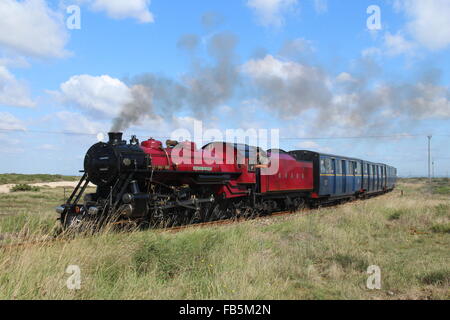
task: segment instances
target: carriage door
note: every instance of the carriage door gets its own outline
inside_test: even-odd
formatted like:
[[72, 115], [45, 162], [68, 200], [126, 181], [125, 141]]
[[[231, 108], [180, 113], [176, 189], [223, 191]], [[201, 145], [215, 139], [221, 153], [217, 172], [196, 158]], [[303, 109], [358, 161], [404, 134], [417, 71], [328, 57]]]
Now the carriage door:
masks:
[[376, 180], [377, 178], [376, 190], [379, 190], [380, 188], [380, 173], [379, 166], [376, 166], [376, 178], [377, 176]]
[[375, 164], [374, 167], [374, 190], [377, 191], [378, 189], [378, 181], [379, 183], [378, 174], [378, 168]]
[[342, 193], [345, 194], [347, 189], [347, 169], [346, 160], [341, 160], [342, 172]]
[[384, 173], [384, 188], [387, 188], [388, 183], [387, 172], [387, 168], [385, 165], [383, 169]]
[[332, 178], [332, 185], [333, 183], [332, 189], [333, 195], [335, 195], [337, 190], [336, 191], [337, 185], [336, 173], [337, 169], [336, 164], [336, 159], [332, 159], [332, 171], [334, 175], [330, 178]]
[[373, 185], [373, 189], [371, 190], [376, 191], [376, 185], [377, 181], [376, 172], [376, 166], [374, 165], [372, 165], [372, 169]]
[[357, 163], [356, 161], [352, 161], [351, 164], [352, 164], [351, 167], [352, 172], [351, 173], [352, 186], [351, 193], [354, 193], [356, 189], [356, 178]]

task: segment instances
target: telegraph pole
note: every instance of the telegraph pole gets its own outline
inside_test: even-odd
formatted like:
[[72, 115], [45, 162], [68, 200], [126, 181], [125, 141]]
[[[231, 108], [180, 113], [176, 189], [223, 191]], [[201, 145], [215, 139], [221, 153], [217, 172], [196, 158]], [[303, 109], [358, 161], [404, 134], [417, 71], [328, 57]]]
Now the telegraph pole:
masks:
[[435, 173], [435, 161], [433, 158], [432, 163], [432, 178], [434, 179], [436, 178]]
[[431, 145], [432, 135], [429, 135], [428, 138], [428, 174], [429, 182], [431, 185]]

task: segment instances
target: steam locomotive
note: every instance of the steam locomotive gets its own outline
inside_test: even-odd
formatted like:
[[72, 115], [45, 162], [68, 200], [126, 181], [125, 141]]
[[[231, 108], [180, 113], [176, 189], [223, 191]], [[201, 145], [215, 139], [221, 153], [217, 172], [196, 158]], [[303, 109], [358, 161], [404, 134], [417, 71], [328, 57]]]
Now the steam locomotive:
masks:
[[[395, 188], [397, 172], [395, 168], [386, 165], [345, 157], [324, 154], [303, 150], [287, 152], [283, 150], [265, 150], [244, 144], [217, 142], [211, 143], [198, 150], [194, 142], [167, 141], [166, 146], [152, 138], [141, 143], [134, 135], [129, 142], [123, 140], [123, 133], [109, 133], [108, 143], [99, 142], [89, 149], [84, 160], [84, 175], [66, 203], [55, 209], [64, 228], [78, 228], [87, 221], [99, 225], [109, 222], [129, 222], [145, 227], [156, 226], [166, 227], [242, 217], [251, 218], [287, 210], [298, 210], [308, 206], [317, 206], [377, 195], [391, 191]], [[97, 186], [96, 193], [85, 194], [90, 182]]]

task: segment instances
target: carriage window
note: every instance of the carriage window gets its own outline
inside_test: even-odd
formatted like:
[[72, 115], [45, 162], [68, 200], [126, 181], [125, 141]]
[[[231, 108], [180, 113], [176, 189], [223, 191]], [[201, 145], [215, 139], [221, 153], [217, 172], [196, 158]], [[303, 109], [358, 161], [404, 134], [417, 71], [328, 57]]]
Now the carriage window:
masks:
[[339, 164], [339, 160], [337, 163], [336, 169], [336, 173], [338, 174], [342, 174], [342, 168]]
[[361, 175], [362, 173], [361, 162], [357, 162], [356, 173], [357, 175]]
[[323, 158], [325, 159], [321, 159], [321, 173], [324, 174], [333, 174], [334, 172], [333, 166], [332, 164], [332, 160], [329, 158]]
[[332, 163], [330, 158], [326, 158], [328, 159], [325, 159], [325, 165], [326, 173], [329, 174], [333, 174], [334, 172], [333, 168], [332, 167]]

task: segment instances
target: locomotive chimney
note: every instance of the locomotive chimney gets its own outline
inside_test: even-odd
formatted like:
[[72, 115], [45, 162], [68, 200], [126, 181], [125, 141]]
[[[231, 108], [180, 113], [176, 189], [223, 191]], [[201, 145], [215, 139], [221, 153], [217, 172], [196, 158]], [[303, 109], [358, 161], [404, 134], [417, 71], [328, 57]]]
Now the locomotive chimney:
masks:
[[117, 145], [122, 143], [123, 132], [111, 132], [107, 134], [109, 135], [109, 144], [113, 145]]

